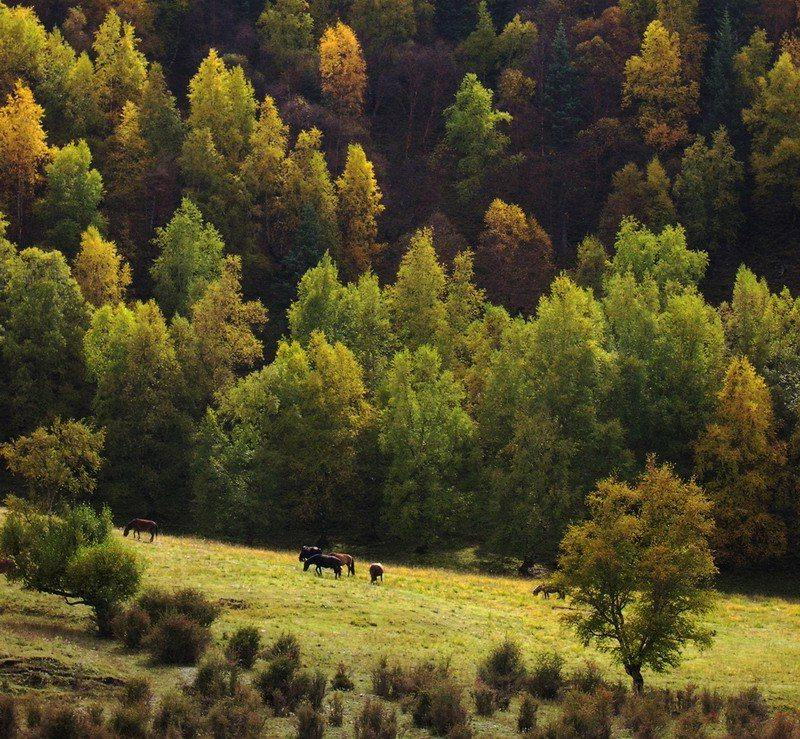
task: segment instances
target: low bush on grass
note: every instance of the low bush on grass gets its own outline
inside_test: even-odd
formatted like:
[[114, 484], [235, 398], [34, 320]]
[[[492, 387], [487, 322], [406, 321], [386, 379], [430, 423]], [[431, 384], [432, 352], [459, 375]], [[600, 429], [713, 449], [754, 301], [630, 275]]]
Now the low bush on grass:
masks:
[[212, 705], [208, 712], [205, 723], [208, 734], [216, 739], [256, 739], [262, 735], [266, 717], [259, 696], [249, 685], [237, 685], [231, 694], [220, 699]]
[[204, 659], [198, 668], [192, 686], [192, 692], [202, 704], [209, 705], [229, 695], [232, 691], [232, 672], [230, 666], [220, 655], [216, 654]]
[[354, 723], [355, 739], [396, 739], [397, 733], [397, 720], [396, 713], [393, 709], [389, 709], [381, 702], [368, 697]]
[[372, 685], [373, 693], [389, 700], [401, 700], [408, 697], [414, 697], [438, 683], [450, 679], [450, 666], [448, 661], [435, 662], [429, 661], [420, 662], [409, 667], [398, 665], [390, 665], [385, 657], [382, 657], [372, 672]]
[[211, 639], [210, 632], [208, 628], [199, 624], [184, 614], [172, 612], [161, 618], [147, 636], [146, 645], [156, 661], [163, 664], [180, 665], [194, 664], [204, 652]]
[[145, 739], [150, 736], [150, 707], [148, 703], [140, 702], [131, 704], [121, 704], [115, 708], [110, 717], [109, 728], [116, 736], [134, 739]]
[[673, 731], [674, 739], [704, 739], [707, 735], [705, 724], [705, 717], [702, 711], [698, 706], [690, 709], [677, 718], [675, 722]]
[[118, 613], [113, 622], [113, 633], [119, 639], [130, 649], [138, 649], [152, 626], [152, 622], [148, 612], [135, 603], [130, 607]]
[[730, 696], [725, 702], [725, 722], [727, 730], [732, 736], [741, 737], [753, 736], [766, 720], [769, 713], [767, 703], [760, 691], [755, 687], [751, 687], [734, 696]]
[[324, 735], [326, 726], [324, 717], [320, 711], [315, 708], [308, 702], [304, 701], [297, 709], [295, 717], [297, 734], [296, 735], [298, 739], [321, 739]]
[[328, 720], [331, 726], [335, 727], [339, 727], [343, 724], [344, 711], [342, 698], [340, 692], [334, 692], [332, 695], [329, 707]]
[[577, 691], [568, 691], [564, 697], [561, 714], [555, 721], [547, 726], [533, 729], [528, 735], [532, 739], [610, 739], [612, 735], [612, 694], [608, 691], [601, 689], [591, 696]]
[[[316, 709], [321, 708], [327, 689], [327, 679], [324, 674], [318, 671], [314, 674], [299, 670], [300, 658], [299, 646], [286, 649], [269, 650], [272, 656], [264, 667], [255, 676], [253, 682], [264, 703], [270, 706], [279, 715], [294, 711], [303, 700], [307, 701]], [[282, 644], [289, 644], [286, 639]]]
[[518, 716], [517, 725], [518, 731], [523, 734], [532, 731], [536, 726], [537, 719], [538, 705], [531, 696], [526, 694], [522, 699]]
[[153, 722], [153, 732], [154, 736], [165, 739], [169, 738], [192, 739], [200, 735], [202, 722], [202, 710], [198, 703], [189, 696], [182, 692], [171, 692], [164, 696], [156, 710]]
[[478, 680], [473, 691], [473, 697], [475, 704], [477, 714], [486, 717], [493, 715], [497, 705], [497, 697], [494, 690], [480, 680]]
[[350, 691], [354, 688], [354, 684], [350, 676], [350, 673], [347, 667], [343, 663], [339, 663], [337, 670], [332, 680], [331, 685], [332, 689], [344, 692]]
[[276, 640], [266, 651], [264, 656], [268, 659], [273, 659], [284, 656], [288, 659], [295, 663], [296, 667], [299, 667], [301, 658], [301, 647], [295, 635], [287, 633], [283, 633]]
[[631, 694], [622, 709], [622, 719], [624, 724], [632, 733], [636, 739], [655, 739], [660, 736], [669, 722], [669, 716], [662, 700], [655, 694], [647, 694], [643, 695]]
[[478, 668], [478, 676], [480, 680], [501, 695], [512, 696], [522, 685], [526, 675], [521, 649], [517, 643], [509, 639], [505, 639], [504, 641], [496, 645]]
[[563, 657], [556, 652], [543, 652], [538, 657], [533, 667], [529, 672], [525, 685], [527, 690], [536, 697], [546, 700], [556, 700], [564, 685], [563, 669], [564, 661]]
[[38, 718], [34, 736], [38, 739], [98, 739], [108, 737], [106, 730], [93, 724], [85, 711], [73, 705], [55, 703], [48, 705]]
[[791, 714], [784, 712], [778, 712], [769, 719], [763, 726], [759, 735], [759, 739], [800, 739], [800, 716], [796, 714]]
[[149, 681], [145, 678], [133, 678], [127, 682], [123, 688], [122, 694], [120, 700], [125, 705], [134, 705], [144, 703], [149, 704], [153, 696], [152, 690]]
[[20, 713], [17, 701], [13, 696], [8, 695], [0, 696], [0, 739], [15, 739], [20, 729]]
[[597, 663], [591, 660], [586, 660], [583, 664], [574, 670], [570, 675], [568, 679], [568, 683], [571, 688], [580, 692], [589, 694], [593, 694], [597, 689], [606, 685], [606, 683], [601, 669]]
[[238, 629], [231, 637], [228, 643], [226, 652], [229, 659], [233, 661], [244, 669], [251, 669], [261, 648], [261, 637], [257, 628], [250, 626], [246, 626]]
[[415, 699], [413, 710], [413, 721], [416, 726], [429, 729], [435, 736], [448, 736], [453, 729], [468, 724], [468, 714], [463, 705], [463, 696], [461, 688], [448, 678], [440, 681], [418, 692]]
[[138, 604], [149, 616], [154, 625], [171, 613], [178, 613], [199, 625], [205, 627], [210, 626], [219, 614], [219, 607], [208, 599], [204, 594], [197, 590], [190, 588], [186, 588], [174, 592], [152, 589], [144, 592], [138, 599]]

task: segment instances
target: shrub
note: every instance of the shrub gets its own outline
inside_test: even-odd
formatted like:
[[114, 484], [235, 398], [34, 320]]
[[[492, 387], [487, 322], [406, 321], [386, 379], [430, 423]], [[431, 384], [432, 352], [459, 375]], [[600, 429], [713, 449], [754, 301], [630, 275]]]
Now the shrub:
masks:
[[210, 705], [228, 695], [231, 681], [231, 671], [229, 666], [218, 654], [205, 659], [198, 667], [192, 687], [193, 692], [203, 704]]
[[323, 715], [308, 702], [304, 701], [298, 708], [296, 712], [296, 721], [297, 735], [298, 739], [322, 739], [325, 732], [325, 721]]
[[593, 694], [597, 689], [605, 685], [605, 681], [601, 670], [598, 664], [591, 660], [587, 660], [579, 667], [572, 672], [569, 679], [569, 683], [572, 688], [581, 692], [589, 694]]
[[451, 728], [447, 735], [447, 739], [473, 739], [473, 733], [470, 727], [465, 724], [464, 724]]
[[329, 722], [331, 726], [338, 727], [342, 725], [344, 711], [342, 698], [340, 692], [334, 692], [331, 698], [329, 710]]
[[138, 605], [134, 605], [122, 611], [115, 617], [113, 625], [113, 633], [130, 649], [136, 649], [140, 647], [144, 639], [151, 628], [152, 624], [149, 614]]
[[219, 607], [213, 603], [202, 593], [192, 588], [187, 588], [171, 593], [166, 591], [153, 589], [147, 591], [139, 597], [138, 604], [149, 616], [154, 625], [170, 614], [181, 614], [198, 625], [207, 627], [215, 620], [219, 613]]
[[227, 657], [245, 669], [251, 669], [261, 648], [261, 637], [257, 628], [250, 626], [239, 628], [231, 637], [227, 646]]
[[778, 712], [767, 721], [762, 728], [758, 739], [800, 739], [800, 716], [783, 712]]
[[704, 689], [700, 695], [700, 705], [704, 715], [714, 722], [718, 720], [724, 704], [722, 697], [716, 691], [712, 691], [708, 689]]
[[392, 675], [389, 667], [387, 658], [383, 656], [372, 671], [371, 675], [372, 691], [375, 695], [386, 698], [390, 697], [392, 682]]
[[277, 711], [283, 707], [288, 690], [297, 670], [297, 664], [290, 654], [276, 655], [254, 678], [253, 683], [259, 692], [264, 703], [273, 707]]
[[305, 696], [308, 701], [315, 709], [319, 710], [322, 706], [327, 690], [327, 677], [321, 671], [317, 670], [311, 678], [307, 685], [305, 692]]
[[569, 691], [564, 698], [562, 712], [555, 726], [557, 736], [580, 737], [584, 739], [609, 739], [612, 735], [612, 696], [610, 692], [601, 689], [592, 695], [588, 695], [574, 691]]
[[19, 713], [16, 699], [12, 696], [6, 695], [0, 696], [0, 739], [14, 739], [17, 735], [20, 729]]
[[489, 655], [480, 665], [478, 669], [478, 678], [499, 693], [506, 695], [513, 695], [520, 687], [525, 677], [525, 669], [522, 658], [522, 651], [518, 644], [506, 638], [504, 641], [494, 647]]
[[149, 736], [150, 710], [149, 704], [141, 702], [118, 706], [112, 713], [109, 723], [109, 727], [117, 736], [135, 739], [144, 739]]
[[526, 733], [535, 728], [537, 719], [538, 705], [531, 696], [526, 694], [523, 697], [520, 707], [517, 724], [519, 733]]
[[251, 687], [244, 686], [237, 686], [231, 695], [225, 697], [213, 704], [208, 713], [206, 722], [209, 733], [216, 739], [256, 739], [261, 736], [266, 717], [262, 714], [262, 706], [258, 695]]
[[343, 663], [339, 663], [338, 667], [331, 684], [332, 689], [346, 692], [353, 689], [354, 685], [347, 668]]
[[496, 706], [496, 694], [494, 690], [479, 679], [473, 691], [473, 696], [476, 708], [477, 715], [488, 717], [494, 713]]
[[361, 710], [354, 723], [355, 739], [395, 739], [397, 735], [397, 723], [396, 712], [389, 709], [379, 701], [367, 698]]
[[155, 714], [153, 725], [153, 732], [155, 736], [169, 738], [193, 739], [199, 735], [201, 730], [201, 710], [198, 704], [189, 696], [181, 692], [173, 692], [164, 696]]
[[122, 691], [121, 702], [125, 705], [133, 705], [143, 703], [149, 703], [152, 698], [152, 691], [149, 681], [145, 678], [133, 678], [126, 683]]
[[659, 736], [668, 723], [669, 717], [662, 702], [654, 694], [644, 695], [631, 694], [622, 709], [622, 717], [624, 725], [631, 731], [636, 739], [654, 739]]
[[194, 664], [202, 654], [210, 641], [210, 633], [208, 628], [200, 625], [183, 614], [171, 613], [163, 617], [149, 633], [147, 639], [147, 645], [158, 662], [165, 664]]
[[557, 698], [563, 686], [563, 657], [556, 652], [545, 652], [540, 654], [534, 667], [530, 672], [526, 684], [527, 690], [536, 697], [547, 700], [553, 700]]
[[267, 651], [265, 656], [269, 659], [274, 659], [278, 657], [286, 657], [295, 664], [296, 669], [300, 666], [301, 656], [301, 649], [298, 639], [292, 634], [285, 633], [280, 635]]
[[428, 728], [435, 736], [447, 736], [452, 729], [467, 724], [468, 714], [463, 706], [461, 689], [451, 681], [447, 679], [419, 692], [414, 705], [413, 720], [416, 725], [422, 728]]
[[752, 687], [734, 696], [730, 696], [725, 703], [725, 721], [728, 732], [734, 736], [746, 736], [755, 734], [757, 729], [765, 722], [768, 716], [768, 708], [764, 697], [756, 687]]
[[682, 714], [675, 723], [674, 732], [674, 739], [705, 739], [706, 735], [704, 715], [698, 707], [695, 707]]
[[435, 685], [450, 678], [450, 667], [447, 661], [438, 662], [426, 661], [418, 663], [410, 667], [403, 667], [398, 665], [390, 666], [384, 656], [373, 670], [372, 677], [373, 692], [377, 695], [392, 700], [399, 700], [409, 696], [417, 696], [422, 692], [429, 690]]
[[88, 739], [103, 736], [102, 731], [92, 725], [86, 713], [72, 705], [60, 704], [49, 705], [41, 715], [37, 727], [36, 736], [42, 739]]

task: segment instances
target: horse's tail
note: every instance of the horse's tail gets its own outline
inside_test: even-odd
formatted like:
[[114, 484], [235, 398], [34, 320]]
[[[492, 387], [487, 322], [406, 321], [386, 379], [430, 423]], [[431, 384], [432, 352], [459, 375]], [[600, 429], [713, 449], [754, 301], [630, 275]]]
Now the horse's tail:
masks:
[[154, 538], [156, 538], [158, 534], [158, 526], [154, 521], [153, 528], [153, 534]]

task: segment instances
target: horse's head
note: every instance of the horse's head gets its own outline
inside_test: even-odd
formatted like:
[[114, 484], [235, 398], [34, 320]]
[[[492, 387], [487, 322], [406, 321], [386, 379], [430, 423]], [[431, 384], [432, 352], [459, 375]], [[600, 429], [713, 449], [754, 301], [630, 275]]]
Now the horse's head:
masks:
[[322, 553], [318, 547], [303, 545], [301, 549], [299, 557], [299, 561], [306, 561], [309, 557], [317, 555]]
[[126, 537], [128, 536], [130, 530], [130, 526], [129, 525], [125, 527], [123, 532], [123, 536]]
[[308, 570], [312, 563], [312, 559], [313, 558], [309, 557], [304, 560], [304, 571]]
[[540, 584], [533, 589], [533, 595], [537, 595], [543, 591], [544, 587], [544, 585]]

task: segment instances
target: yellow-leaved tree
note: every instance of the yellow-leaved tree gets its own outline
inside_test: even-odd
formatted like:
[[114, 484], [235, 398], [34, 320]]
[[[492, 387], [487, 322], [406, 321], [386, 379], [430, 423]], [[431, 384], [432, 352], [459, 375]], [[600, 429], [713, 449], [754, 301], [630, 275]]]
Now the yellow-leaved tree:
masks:
[[131, 271], [129, 266], [119, 254], [113, 241], [104, 240], [96, 227], [90, 226], [82, 235], [80, 248], [73, 267], [73, 275], [79, 286], [86, 301], [96, 307], [109, 303], [117, 304], [123, 301], [128, 287], [131, 281]]
[[367, 82], [366, 65], [359, 41], [351, 28], [340, 21], [334, 26], [328, 27], [321, 38], [319, 46], [321, 86], [323, 94], [339, 112], [355, 116], [361, 115]]

